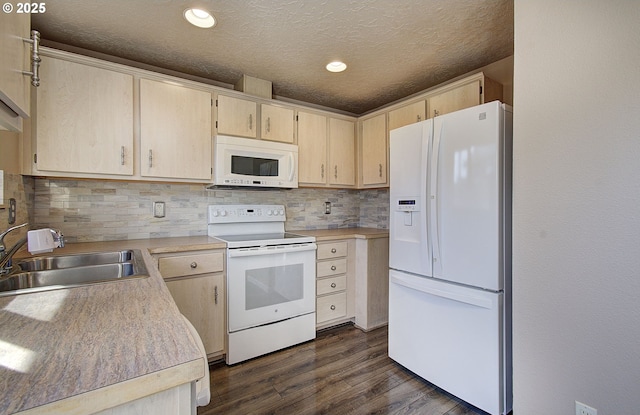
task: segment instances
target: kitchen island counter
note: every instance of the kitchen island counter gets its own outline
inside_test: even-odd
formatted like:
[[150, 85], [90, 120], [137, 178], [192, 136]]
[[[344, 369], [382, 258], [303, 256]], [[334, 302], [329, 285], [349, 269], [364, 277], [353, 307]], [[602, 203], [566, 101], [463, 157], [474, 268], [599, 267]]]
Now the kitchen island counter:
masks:
[[52, 255], [127, 249], [141, 249], [149, 277], [10, 296], [0, 297], [0, 415], [26, 412], [30, 414], [51, 413], [90, 414], [190, 382], [203, 376], [202, 356], [158, 271], [150, 253], [181, 250], [224, 248], [224, 243], [209, 236], [69, 244]]

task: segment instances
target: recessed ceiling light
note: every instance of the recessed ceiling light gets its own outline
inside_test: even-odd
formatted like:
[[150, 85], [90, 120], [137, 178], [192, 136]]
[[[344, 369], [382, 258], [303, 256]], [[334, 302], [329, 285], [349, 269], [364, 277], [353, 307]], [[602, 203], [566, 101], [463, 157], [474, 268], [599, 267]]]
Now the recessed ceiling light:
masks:
[[212, 27], [216, 24], [216, 20], [210, 13], [206, 11], [201, 9], [192, 8], [184, 10], [184, 16], [187, 21], [192, 24], [198, 27], [203, 28], [208, 28]]
[[340, 72], [344, 71], [347, 67], [348, 66], [344, 63], [340, 61], [335, 61], [326, 65], [326, 69], [331, 72]]

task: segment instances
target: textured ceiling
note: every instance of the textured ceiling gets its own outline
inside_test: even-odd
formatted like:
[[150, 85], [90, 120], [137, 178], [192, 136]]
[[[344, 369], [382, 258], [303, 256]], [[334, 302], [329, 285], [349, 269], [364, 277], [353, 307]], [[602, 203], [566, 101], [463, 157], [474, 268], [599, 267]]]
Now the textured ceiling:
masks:
[[[40, 31], [44, 39], [123, 58], [228, 84], [235, 84], [244, 74], [272, 81], [275, 95], [337, 109], [358, 115], [443, 82], [513, 54], [513, 0], [46, 0], [46, 13], [32, 15], [32, 27]], [[219, 23], [212, 29], [202, 29], [191, 26], [182, 17], [183, 10], [192, 5], [212, 11]], [[333, 59], [347, 62], [347, 71], [337, 74], [329, 73], [323, 67]]]

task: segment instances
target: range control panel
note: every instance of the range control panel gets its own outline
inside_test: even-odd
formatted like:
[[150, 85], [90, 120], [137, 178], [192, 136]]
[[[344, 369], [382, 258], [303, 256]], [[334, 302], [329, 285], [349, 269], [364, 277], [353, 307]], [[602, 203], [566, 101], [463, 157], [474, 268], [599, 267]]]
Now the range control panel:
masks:
[[284, 205], [210, 205], [208, 211], [208, 219], [209, 223], [227, 223], [250, 222], [284, 222], [286, 218]]

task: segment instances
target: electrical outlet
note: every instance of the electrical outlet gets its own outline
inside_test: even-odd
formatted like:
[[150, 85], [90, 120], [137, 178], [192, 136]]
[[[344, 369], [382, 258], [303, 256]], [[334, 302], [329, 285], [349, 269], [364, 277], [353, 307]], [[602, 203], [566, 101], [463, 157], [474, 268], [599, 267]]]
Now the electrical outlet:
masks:
[[597, 415], [597, 409], [591, 407], [580, 402], [576, 401], [575, 400], [576, 415]]
[[153, 209], [154, 217], [158, 218], [162, 218], [165, 217], [165, 203], [163, 202], [157, 201], [159, 202], [154, 202], [153, 207]]
[[325, 201], [325, 214], [330, 214], [331, 212], [331, 202], [327, 201], [326, 203]]

